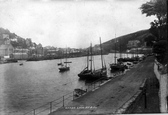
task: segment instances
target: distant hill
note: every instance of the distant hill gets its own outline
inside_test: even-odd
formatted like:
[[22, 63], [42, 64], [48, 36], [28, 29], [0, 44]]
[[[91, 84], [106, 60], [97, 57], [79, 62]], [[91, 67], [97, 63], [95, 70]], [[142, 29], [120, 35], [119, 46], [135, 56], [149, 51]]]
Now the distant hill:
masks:
[[146, 38], [152, 35], [149, 30], [140, 30], [142, 31], [138, 31], [134, 33], [129, 34], [115, 38], [103, 43], [102, 42], [103, 50], [106, 52], [110, 52], [111, 50], [115, 50], [115, 41], [119, 41], [120, 42], [116, 43], [116, 50], [119, 50], [119, 43], [121, 47], [121, 51], [124, 52], [128, 49], [127, 48], [128, 41], [135, 40], [139, 40], [140, 42], [140, 46], [144, 46], [144, 42], [145, 38]]
[[[143, 46], [144, 44], [144, 42], [145, 38], [150, 37], [148, 36], [152, 35], [149, 30], [143, 30], [139, 31], [129, 34], [115, 38], [103, 43], [102, 44], [104, 52], [108, 53], [113, 50], [115, 50], [115, 41], [119, 41], [120, 42], [116, 43], [116, 50], [119, 50], [119, 43], [121, 47], [121, 51], [124, 52], [127, 50], [127, 45], [129, 41], [134, 40], [139, 40], [140, 42], [140, 46]], [[12, 42], [12, 44], [14, 47], [21, 46], [24, 48], [26, 48], [27, 47], [25, 43], [26, 42], [24, 38], [18, 36], [14, 33], [12, 33], [7, 29], [0, 28], [0, 39], [2, 39], [2, 34], [8, 34], [10, 39], [13, 39], [17, 37], [18, 42], [16, 43], [17, 42]], [[98, 45], [100, 44], [94, 46], [95, 48], [100, 46]]]

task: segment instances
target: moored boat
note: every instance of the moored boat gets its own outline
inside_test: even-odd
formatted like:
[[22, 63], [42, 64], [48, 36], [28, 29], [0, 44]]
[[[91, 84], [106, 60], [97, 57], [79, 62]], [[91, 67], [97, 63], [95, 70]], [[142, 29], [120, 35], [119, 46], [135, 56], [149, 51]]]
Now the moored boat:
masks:
[[118, 63], [114, 64], [110, 64], [111, 72], [123, 71], [127, 68], [126, 65]]
[[[115, 39], [115, 50], [114, 59], [114, 63], [110, 64], [110, 66], [111, 72], [124, 71], [126, 67], [126, 66], [121, 63], [116, 63], [116, 57], [117, 59], [116, 54], [116, 42], [117, 42], [119, 41], [116, 41], [116, 37]], [[120, 53], [120, 57], [121, 59], [121, 55]]]
[[71, 67], [63, 66], [59, 68], [60, 72], [68, 71], [70, 68]]
[[[87, 64], [86, 68], [83, 69], [78, 75], [80, 79], [91, 80], [96, 80], [102, 78], [107, 78], [107, 71], [104, 61], [103, 63], [102, 48], [101, 44], [101, 40], [100, 38], [100, 43], [101, 55], [101, 59], [102, 67], [99, 69], [95, 70], [93, 67], [93, 63], [92, 48], [92, 44], [90, 47], [90, 60], [89, 58], [89, 54], [88, 52], [87, 60]], [[88, 51], [89, 53], [89, 50]]]
[[64, 72], [70, 70], [69, 64], [67, 63], [71, 63], [73, 62], [68, 62], [67, 59], [67, 50], [66, 48], [66, 53], [65, 62], [63, 64], [62, 62], [58, 64], [60, 66], [59, 69], [60, 72]]

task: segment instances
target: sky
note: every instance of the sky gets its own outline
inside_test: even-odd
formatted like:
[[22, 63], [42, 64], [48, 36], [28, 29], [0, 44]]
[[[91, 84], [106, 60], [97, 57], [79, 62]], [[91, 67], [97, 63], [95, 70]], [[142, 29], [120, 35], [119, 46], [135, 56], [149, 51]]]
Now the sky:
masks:
[[21, 37], [26, 38], [31, 38], [33, 42], [40, 43], [44, 46], [66, 47], [77, 48], [83, 48], [88, 47], [90, 43], [94, 44], [99, 44], [99, 38], [101, 37], [102, 42], [105, 42], [114, 38], [120, 36], [135, 32], [141, 30], [150, 28], [150, 24], [154, 19], [154, 17], [147, 17], [141, 13], [140, 6], [150, 0], [0, 0], [0, 27], [7, 29]]

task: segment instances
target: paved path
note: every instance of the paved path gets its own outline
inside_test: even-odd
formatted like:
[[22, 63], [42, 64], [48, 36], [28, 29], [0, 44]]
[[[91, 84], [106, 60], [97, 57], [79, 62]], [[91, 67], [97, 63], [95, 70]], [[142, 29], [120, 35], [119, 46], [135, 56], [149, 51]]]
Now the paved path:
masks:
[[154, 76], [149, 76], [149, 77], [146, 83], [147, 83], [146, 88], [146, 107], [145, 104], [145, 97], [143, 94], [139, 100], [138, 99], [135, 106], [134, 104], [134, 108], [129, 113], [133, 114], [137, 113], [135, 114], [139, 113], [138, 114], [144, 113], [142, 114], [150, 113], [154, 114], [155, 113], [160, 113], [160, 108], [159, 93], [158, 95], [159, 89], [159, 82], [157, 78], [156, 79], [155, 74], [152, 75]]
[[[126, 72], [126, 74], [119, 76], [113, 79], [109, 82], [105, 84], [95, 91], [89, 92], [85, 95], [69, 103], [65, 108], [61, 108], [54, 112], [49, 115], [54, 115], [69, 114], [67, 115], [76, 114], [106, 114], [113, 113], [119, 108], [127, 101], [138, 91], [141, 84], [143, 83], [144, 79], [154, 75], [153, 72], [153, 64], [154, 60], [153, 57], [148, 57], [148, 58], [139, 64], [135, 65], [131, 70]], [[88, 107], [94, 107], [92, 108], [86, 108]], [[80, 108], [80, 107], [84, 107], [85, 108]]]

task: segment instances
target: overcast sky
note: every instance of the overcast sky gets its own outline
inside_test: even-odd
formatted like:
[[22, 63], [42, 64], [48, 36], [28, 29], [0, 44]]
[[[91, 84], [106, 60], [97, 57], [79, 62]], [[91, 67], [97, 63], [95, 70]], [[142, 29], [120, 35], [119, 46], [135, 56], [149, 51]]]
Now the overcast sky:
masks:
[[150, 0], [0, 0], [0, 27], [8, 29], [13, 33], [15, 33], [19, 36], [26, 38], [31, 38], [35, 43], [40, 43], [44, 46], [66, 47], [83, 48], [88, 47], [90, 43], [97, 44], [99, 43], [99, 37], [101, 37], [103, 42], [107, 41], [115, 37], [115, 32], [117, 37], [123, 35], [145, 29], [149, 29], [150, 25], [150, 22], [154, 20], [153, 17], [147, 17], [141, 14], [141, 10], [139, 8], [142, 4]]

